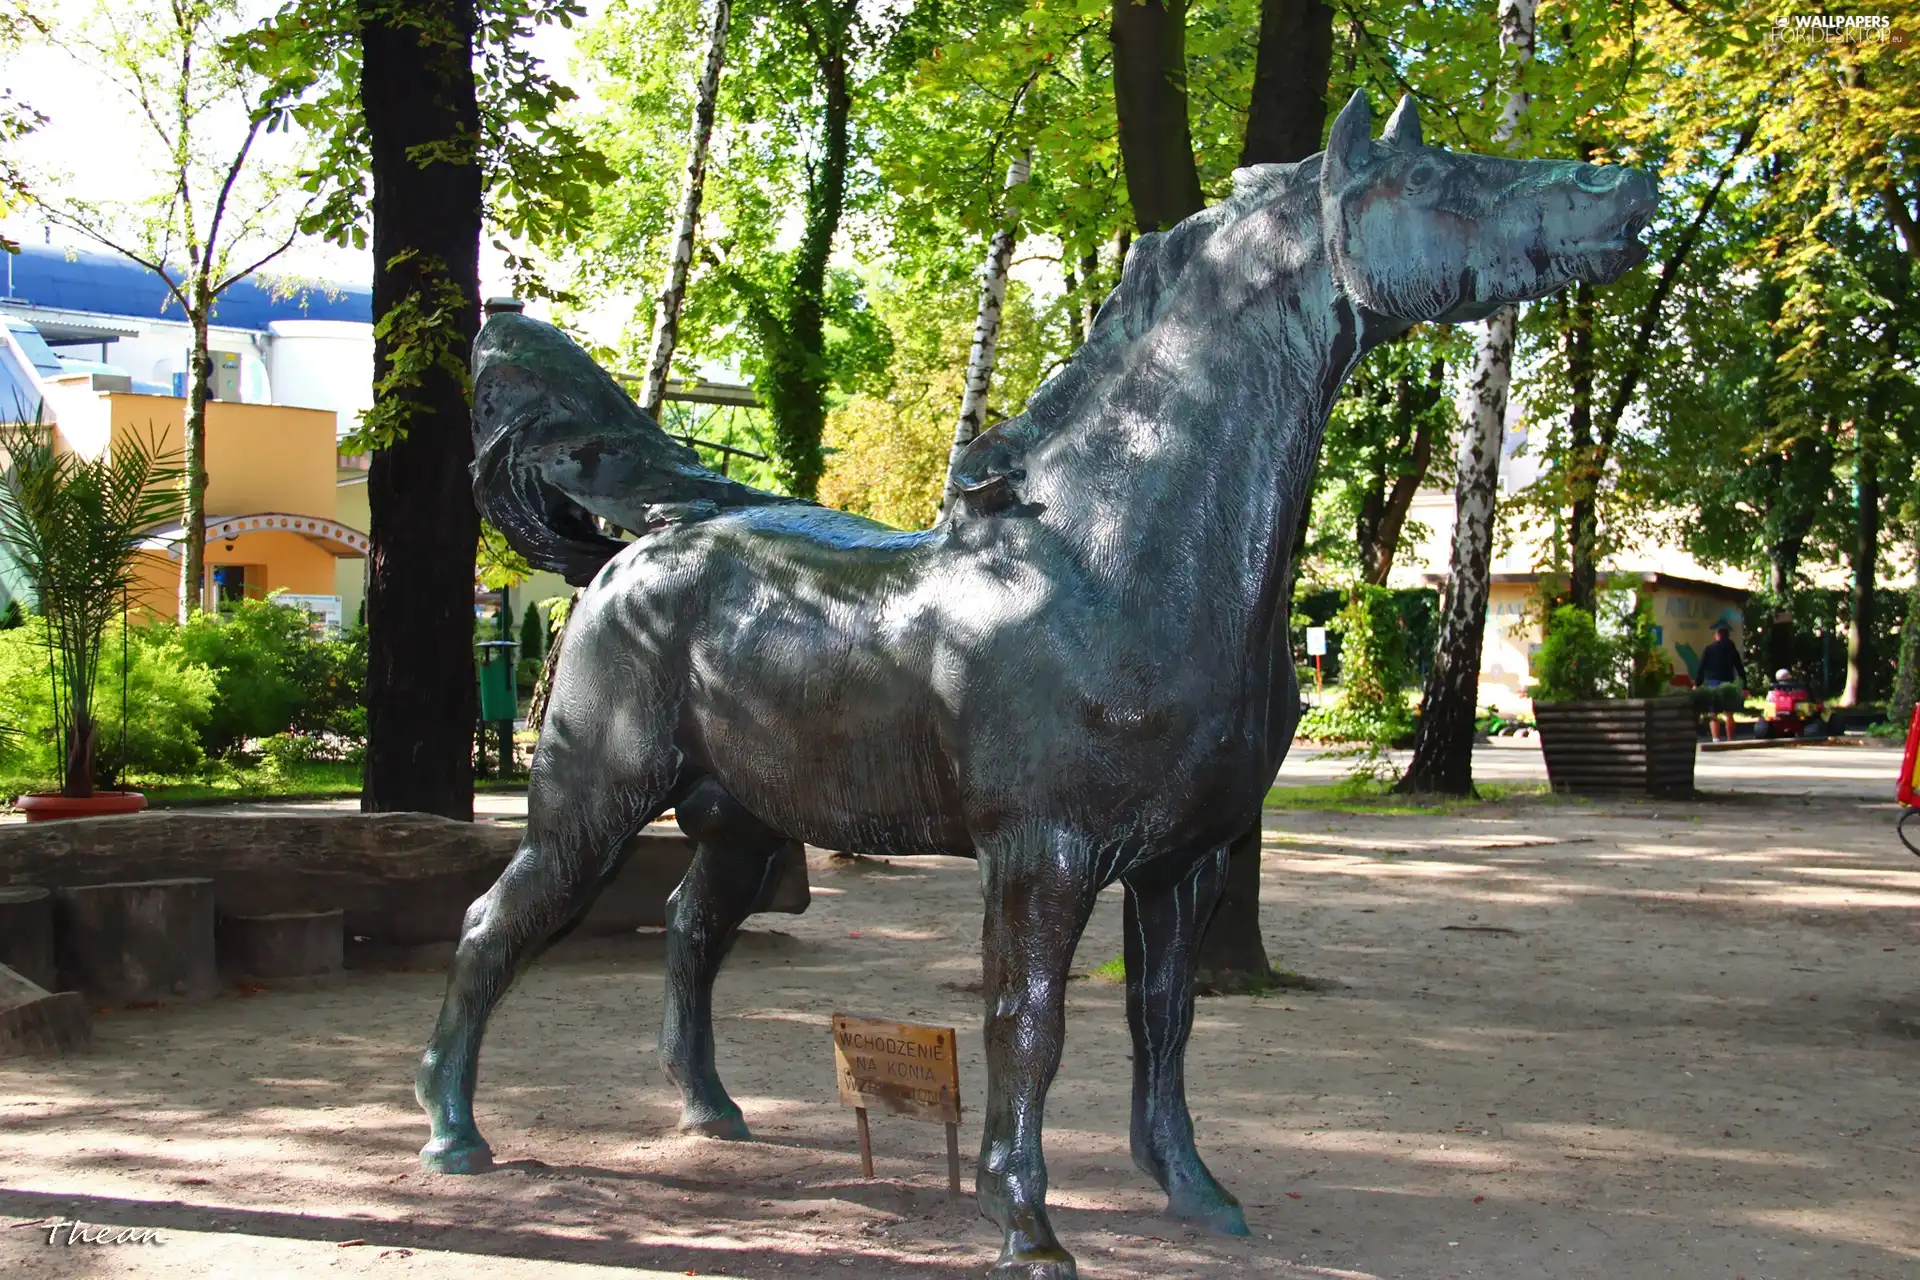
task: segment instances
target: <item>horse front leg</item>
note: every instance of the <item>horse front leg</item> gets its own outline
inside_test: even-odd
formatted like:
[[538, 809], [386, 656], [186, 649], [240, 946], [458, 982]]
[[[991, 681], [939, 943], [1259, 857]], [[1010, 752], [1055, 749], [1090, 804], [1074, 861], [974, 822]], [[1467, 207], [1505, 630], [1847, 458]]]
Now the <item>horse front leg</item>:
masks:
[[1078, 1275], [1073, 1259], [1054, 1234], [1045, 1209], [1047, 1177], [1042, 1146], [1043, 1106], [1063, 1050], [1067, 972], [1098, 888], [1086, 846], [1070, 837], [1057, 836], [1036, 846], [980, 852], [985, 899], [983, 948], [988, 1094], [976, 1193], [981, 1212], [1003, 1230], [1005, 1246], [991, 1275], [1004, 1280], [1067, 1280]]
[[1177, 1219], [1199, 1222], [1225, 1234], [1248, 1234], [1240, 1203], [1214, 1179], [1197, 1152], [1184, 1086], [1184, 1055], [1193, 1023], [1195, 958], [1199, 942], [1226, 885], [1229, 847], [1220, 845], [1186, 866], [1151, 863], [1124, 877], [1124, 955], [1128, 1016], [1133, 1042], [1132, 1153], [1135, 1163], [1168, 1194], [1167, 1214]]
[[659, 1044], [661, 1067], [683, 1095], [681, 1130], [723, 1139], [751, 1140], [741, 1108], [729, 1095], [717, 1073], [712, 1015], [712, 988], [728, 950], [790, 842], [746, 813], [718, 784], [707, 778], [677, 805], [677, 816], [683, 831], [697, 842], [694, 862], [669, 900], [665, 1005]]

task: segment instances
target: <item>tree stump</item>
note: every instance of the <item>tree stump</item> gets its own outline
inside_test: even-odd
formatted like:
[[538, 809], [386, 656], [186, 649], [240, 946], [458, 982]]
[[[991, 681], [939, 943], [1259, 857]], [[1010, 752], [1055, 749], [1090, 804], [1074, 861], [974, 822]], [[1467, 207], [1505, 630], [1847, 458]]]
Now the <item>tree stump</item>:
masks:
[[122, 1001], [211, 996], [217, 988], [214, 883], [208, 878], [181, 878], [60, 888], [56, 895], [56, 938], [59, 970], [63, 981], [93, 997]]
[[5, 965], [0, 965], [0, 1058], [32, 1054], [64, 1054], [86, 1049], [91, 1043], [90, 1021], [84, 999], [76, 992], [52, 994]]
[[278, 979], [324, 975], [343, 969], [343, 910], [320, 912], [293, 912], [251, 916], [221, 915], [217, 922], [217, 944], [222, 969], [238, 976], [257, 979]]
[[55, 961], [52, 896], [48, 889], [34, 886], [0, 886], [0, 963], [10, 967], [29, 982], [50, 990], [57, 986]]

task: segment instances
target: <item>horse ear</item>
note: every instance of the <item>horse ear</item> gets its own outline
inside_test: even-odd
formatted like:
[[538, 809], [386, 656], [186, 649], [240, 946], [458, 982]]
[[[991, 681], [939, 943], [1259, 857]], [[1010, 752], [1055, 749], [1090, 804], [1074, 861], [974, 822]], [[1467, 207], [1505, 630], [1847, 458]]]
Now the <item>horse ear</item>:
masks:
[[1331, 129], [1323, 163], [1322, 185], [1336, 189], [1345, 186], [1348, 180], [1364, 172], [1369, 166], [1371, 159], [1371, 113], [1364, 91], [1356, 90], [1338, 116]]
[[1382, 140], [1401, 149], [1423, 146], [1422, 128], [1412, 96], [1404, 94], [1389, 119], [1382, 134]]

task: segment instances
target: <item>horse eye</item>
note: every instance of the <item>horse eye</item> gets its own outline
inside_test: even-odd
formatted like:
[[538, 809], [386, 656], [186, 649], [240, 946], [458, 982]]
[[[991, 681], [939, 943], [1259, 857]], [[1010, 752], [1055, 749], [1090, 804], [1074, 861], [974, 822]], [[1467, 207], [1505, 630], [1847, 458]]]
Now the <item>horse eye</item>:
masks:
[[1416, 167], [1409, 175], [1406, 183], [1408, 187], [1422, 187], [1426, 185], [1434, 178], [1436, 171], [1434, 166], [1423, 164]]

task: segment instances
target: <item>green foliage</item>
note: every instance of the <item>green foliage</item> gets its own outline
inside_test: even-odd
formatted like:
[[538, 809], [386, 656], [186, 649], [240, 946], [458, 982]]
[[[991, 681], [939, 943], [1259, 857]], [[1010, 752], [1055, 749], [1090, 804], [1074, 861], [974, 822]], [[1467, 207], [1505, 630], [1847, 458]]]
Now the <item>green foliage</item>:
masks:
[[[310, 132], [319, 150], [299, 176], [314, 201], [300, 228], [339, 244], [365, 248], [370, 215], [368, 134], [360, 103], [360, 30], [366, 20], [412, 28], [422, 44], [461, 44], [469, 38], [453, 22], [459, 8], [420, 0], [290, 0], [260, 26], [233, 39], [224, 51], [229, 60], [268, 81], [269, 131], [296, 125]], [[586, 12], [578, 0], [479, 0], [477, 30], [472, 36], [481, 132], [466, 144], [484, 172], [487, 224], [535, 247], [551, 244], [580, 225], [595, 188], [614, 179], [604, 157], [584, 141], [563, 107], [578, 96], [550, 76], [529, 39], [543, 26], [569, 27]], [[445, 145], [419, 149], [419, 162], [448, 158]]]
[[1633, 698], [1659, 697], [1669, 693], [1674, 672], [1671, 662], [1657, 638], [1659, 632], [1649, 597], [1640, 597], [1626, 620], [1627, 628], [1621, 644], [1621, 658], [1627, 666], [1626, 676], [1627, 696]]
[[[385, 344], [387, 359], [374, 384], [373, 402], [339, 444], [340, 453], [358, 454], [388, 447], [405, 437], [414, 413], [431, 411], [406, 393], [421, 386], [428, 373], [437, 370], [465, 389], [469, 377], [468, 358], [455, 317], [470, 304], [462, 288], [450, 275], [444, 262], [422, 257], [417, 261], [425, 287], [404, 292], [375, 320], [374, 337]], [[409, 249], [389, 259], [389, 268], [416, 258], [415, 252]]]
[[[962, 319], [976, 290], [969, 282], [942, 292], [883, 284], [872, 291], [874, 310], [882, 322], [899, 337], [891, 372], [882, 385], [856, 395], [829, 416], [826, 438], [831, 450], [818, 496], [827, 504], [906, 529], [927, 528], [936, 516], [944, 486], [971, 338], [971, 321]], [[1013, 280], [1002, 313], [1002, 357], [993, 380], [990, 410], [1004, 416], [1022, 406], [1041, 377], [1040, 355], [1046, 350], [1045, 317], [1034, 307], [1029, 290]]]
[[1356, 773], [1368, 775], [1391, 769], [1385, 750], [1412, 733], [1413, 724], [1405, 690], [1412, 673], [1406, 650], [1405, 634], [1394, 591], [1361, 583], [1355, 587], [1332, 625], [1342, 639], [1340, 684], [1334, 702], [1312, 709], [1303, 717], [1297, 731], [1301, 737], [1320, 742], [1355, 744]]
[[94, 700], [99, 678], [103, 637], [110, 623], [123, 619], [141, 543], [147, 531], [176, 509], [179, 471], [154, 438], [128, 435], [92, 459], [56, 448], [52, 425], [36, 421], [0, 425], [0, 446], [10, 463], [0, 484], [0, 545], [16, 564], [46, 625], [47, 671], [58, 734], [66, 739], [60, 775], [63, 790], [76, 796], [92, 793], [96, 720]]
[[483, 586], [494, 591], [523, 584], [532, 576], [533, 569], [529, 562], [507, 542], [505, 535], [483, 519], [476, 554], [476, 576]]
[[1548, 614], [1543, 642], [1534, 662], [1537, 681], [1530, 694], [1535, 701], [1570, 701], [1617, 697], [1646, 698], [1663, 696], [1671, 692], [1672, 664], [1655, 638], [1657, 632], [1650, 601], [1639, 597], [1628, 610], [1615, 610], [1611, 633], [1601, 627], [1594, 614], [1571, 605], [1560, 605]]
[[1531, 691], [1534, 701], [1572, 701], [1597, 699], [1614, 694], [1617, 645], [1600, 633], [1593, 614], [1565, 604], [1553, 610], [1548, 618], [1545, 637], [1536, 657], [1537, 682]]
[[205, 751], [210, 758], [231, 756], [246, 742], [292, 731], [354, 742], [364, 737], [365, 632], [359, 628], [333, 640], [315, 635], [306, 613], [266, 600], [248, 600], [221, 614], [198, 614], [185, 624], [155, 624], [153, 643], [175, 651], [183, 663], [207, 671], [214, 685], [211, 712], [200, 732]]
[[[142, 628], [129, 628], [126, 635], [127, 664], [121, 665], [121, 628], [116, 624], [107, 636], [92, 700], [98, 722], [95, 767], [98, 785], [121, 781], [129, 775], [192, 773], [205, 761], [200, 734], [208, 720], [215, 686], [206, 669], [183, 662], [179, 654], [155, 643]], [[61, 715], [48, 674], [49, 623], [33, 616], [21, 627], [0, 631], [0, 722], [13, 731], [0, 742], [0, 765], [38, 786], [59, 780], [62, 764]], [[125, 674], [125, 719], [121, 699], [123, 670]], [[124, 724], [125, 754], [120, 751]]]
[[536, 603], [529, 602], [523, 612], [520, 628], [520, 661], [525, 662], [530, 661], [537, 664], [544, 657], [547, 628], [547, 620]]

